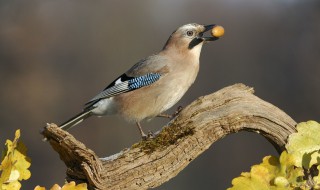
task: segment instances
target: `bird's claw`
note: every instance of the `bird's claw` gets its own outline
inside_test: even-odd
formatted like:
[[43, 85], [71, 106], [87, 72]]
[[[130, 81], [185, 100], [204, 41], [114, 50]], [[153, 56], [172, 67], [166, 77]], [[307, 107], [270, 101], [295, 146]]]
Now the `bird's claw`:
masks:
[[143, 141], [148, 140], [155, 138], [155, 134], [151, 131], [150, 130], [146, 136], [146, 134], [142, 135], [142, 140], [145, 140]]
[[182, 110], [184, 108], [182, 106], [178, 106], [177, 110], [172, 114], [172, 118], [176, 117]]

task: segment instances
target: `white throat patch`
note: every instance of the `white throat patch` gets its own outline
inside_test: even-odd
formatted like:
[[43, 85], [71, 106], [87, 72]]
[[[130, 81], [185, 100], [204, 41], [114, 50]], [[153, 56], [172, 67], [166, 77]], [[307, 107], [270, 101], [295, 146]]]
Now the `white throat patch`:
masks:
[[200, 57], [200, 55], [203, 44], [203, 42], [201, 42], [201, 43], [192, 48], [190, 51], [198, 60]]

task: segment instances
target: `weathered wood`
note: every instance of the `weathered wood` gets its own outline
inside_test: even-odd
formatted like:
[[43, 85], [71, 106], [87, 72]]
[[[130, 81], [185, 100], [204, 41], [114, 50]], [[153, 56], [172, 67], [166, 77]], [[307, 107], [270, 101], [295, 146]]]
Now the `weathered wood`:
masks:
[[98, 159], [98, 156], [92, 151], [88, 149], [67, 132], [60, 129], [54, 124], [49, 124], [42, 133], [48, 140], [54, 149], [59, 153], [61, 160], [63, 160], [68, 168], [67, 173], [67, 179], [80, 182], [86, 182], [93, 189], [147, 189], [156, 187], [174, 177], [182, 170], [193, 160], [207, 149], [216, 141], [232, 133], [236, 133], [243, 130], [259, 133], [268, 139], [275, 147], [279, 151], [283, 150], [288, 136], [295, 131], [296, 122], [278, 108], [253, 95], [253, 89], [241, 84], [235, 84], [235, 85], [224, 88], [212, 94], [205, 96], [199, 98], [185, 108], [166, 126], [162, 130], [155, 138], [135, 144], [130, 148], [110, 157]]

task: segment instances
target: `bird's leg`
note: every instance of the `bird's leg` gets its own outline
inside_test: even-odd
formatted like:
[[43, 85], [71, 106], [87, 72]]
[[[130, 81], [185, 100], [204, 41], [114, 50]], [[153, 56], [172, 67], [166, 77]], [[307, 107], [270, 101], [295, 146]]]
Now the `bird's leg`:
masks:
[[155, 137], [154, 133], [151, 131], [149, 131], [147, 135], [143, 132], [141, 124], [138, 122], [136, 122], [137, 125], [140, 133], [143, 140], [151, 139]]
[[147, 139], [147, 135], [143, 132], [142, 128], [139, 122], [136, 122], [137, 125], [140, 133], [143, 140], [146, 140]]
[[181, 111], [183, 109], [182, 106], [179, 106], [176, 111], [172, 114], [166, 114], [160, 113], [162, 114], [157, 115], [157, 117], [162, 117], [171, 119], [177, 116]]

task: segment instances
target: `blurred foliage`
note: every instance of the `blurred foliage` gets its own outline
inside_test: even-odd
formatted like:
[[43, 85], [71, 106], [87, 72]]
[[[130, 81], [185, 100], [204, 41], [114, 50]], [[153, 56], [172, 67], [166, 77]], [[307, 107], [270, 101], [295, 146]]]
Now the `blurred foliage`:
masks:
[[[61, 188], [60, 186], [56, 184], [49, 189], [51, 190], [87, 190], [87, 184], [85, 183], [83, 183], [76, 185], [75, 182], [71, 181], [73, 182], [67, 183], [63, 186]], [[47, 190], [44, 187], [36, 186], [34, 190]]]
[[320, 124], [314, 121], [309, 121], [307, 122], [303, 122], [297, 125], [298, 132], [290, 135], [286, 147], [287, 151], [282, 152], [280, 158], [273, 156], [268, 156], [263, 158], [263, 162], [261, 164], [252, 166], [251, 171], [241, 173], [241, 176], [232, 180], [233, 187], [228, 190], [243, 190], [258, 189], [262, 190], [267, 189], [277, 190], [294, 189], [320, 189], [319, 171], [320, 159], [319, 153], [320, 149], [319, 144], [320, 128]]
[[27, 148], [26, 147], [22, 142], [18, 142], [18, 141], [20, 137], [20, 130], [15, 131], [15, 137], [13, 141], [9, 140], [6, 141], [6, 148], [2, 155], [0, 170], [1, 174], [0, 181], [0, 189], [7, 190], [17, 190], [21, 188], [20, 180], [26, 180], [30, 178], [31, 174], [28, 168], [29, 168], [31, 164], [31, 160], [26, 155]]
[[[18, 190], [22, 187], [20, 181], [29, 179], [31, 177], [31, 173], [29, 169], [31, 165], [31, 159], [26, 156], [27, 147], [21, 142], [19, 142], [20, 134], [20, 130], [16, 130], [15, 137], [13, 141], [9, 140], [6, 140], [6, 149], [3, 151], [2, 156], [0, 168], [1, 175], [0, 176], [0, 190]], [[76, 185], [74, 181], [69, 183], [67, 183], [62, 187], [58, 186], [60, 185], [55, 184], [50, 190], [87, 190], [87, 185], [84, 183]], [[44, 187], [37, 186], [34, 190], [45, 190]]]

